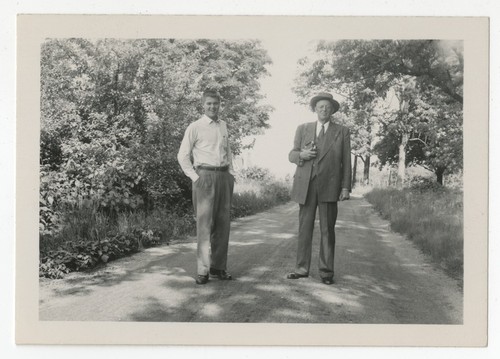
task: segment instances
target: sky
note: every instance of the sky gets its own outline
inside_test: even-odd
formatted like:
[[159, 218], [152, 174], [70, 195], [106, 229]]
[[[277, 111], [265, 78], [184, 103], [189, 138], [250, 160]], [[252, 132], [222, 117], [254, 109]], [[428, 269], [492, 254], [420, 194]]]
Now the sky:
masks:
[[291, 37], [286, 39], [276, 37], [272, 38], [261, 39], [262, 45], [267, 51], [273, 62], [268, 68], [270, 75], [261, 79], [261, 93], [267, 97], [263, 103], [273, 106], [274, 110], [270, 116], [270, 128], [266, 130], [264, 134], [256, 137], [254, 148], [245, 152], [243, 156], [247, 165], [254, 165], [269, 169], [277, 178], [282, 178], [288, 174], [293, 174], [296, 166], [288, 161], [288, 154], [292, 148], [296, 128], [299, 124], [316, 120], [315, 114], [309, 110], [307, 106], [295, 103], [297, 99], [292, 91], [293, 81], [298, 73], [297, 61], [311, 52], [314, 44], [312, 39]]

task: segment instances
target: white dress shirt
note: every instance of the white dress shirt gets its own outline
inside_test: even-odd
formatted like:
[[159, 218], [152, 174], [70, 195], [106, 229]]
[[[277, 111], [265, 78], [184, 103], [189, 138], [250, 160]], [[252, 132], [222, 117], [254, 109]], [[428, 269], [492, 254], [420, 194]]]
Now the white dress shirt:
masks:
[[[229, 165], [229, 172], [233, 175], [232, 157], [230, 148], [226, 123], [221, 120], [216, 122], [204, 114], [200, 119], [190, 124], [187, 128], [178, 153], [178, 161], [184, 173], [194, 182], [199, 178], [194, 168], [198, 166], [213, 166], [217, 167]], [[191, 162], [191, 153], [193, 158], [193, 162]]]

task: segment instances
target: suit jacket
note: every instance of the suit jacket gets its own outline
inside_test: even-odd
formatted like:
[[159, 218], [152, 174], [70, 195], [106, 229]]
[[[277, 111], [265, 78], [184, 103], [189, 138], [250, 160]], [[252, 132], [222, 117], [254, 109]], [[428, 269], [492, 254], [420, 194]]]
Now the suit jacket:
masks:
[[[317, 159], [317, 182], [320, 202], [334, 202], [338, 201], [342, 187], [351, 190], [351, 161], [350, 132], [347, 127], [330, 122], [327, 130], [325, 134], [325, 139], [324, 149]], [[311, 141], [315, 140], [316, 128], [317, 121], [298, 125], [295, 136], [293, 149], [289, 152], [289, 160], [297, 165], [291, 194], [292, 200], [300, 204], [305, 203], [312, 172], [313, 160], [304, 161], [299, 158], [299, 154], [302, 149], [310, 146]]]

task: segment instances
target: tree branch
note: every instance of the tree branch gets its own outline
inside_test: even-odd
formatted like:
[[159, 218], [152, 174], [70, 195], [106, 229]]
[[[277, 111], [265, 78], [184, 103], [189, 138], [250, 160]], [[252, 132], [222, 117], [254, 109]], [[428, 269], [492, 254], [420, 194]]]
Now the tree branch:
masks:
[[428, 144], [420, 138], [411, 138], [407, 140], [410, 141], [419, 141], [425, 145], [426, 147]]

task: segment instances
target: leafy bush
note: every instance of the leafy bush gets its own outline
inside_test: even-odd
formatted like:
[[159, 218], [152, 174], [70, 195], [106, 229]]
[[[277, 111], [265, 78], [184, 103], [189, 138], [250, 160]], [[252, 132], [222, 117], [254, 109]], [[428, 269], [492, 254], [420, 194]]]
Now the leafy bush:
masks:
[[204, 88], [211, 87], [218, 91], [225, 100], [225, 115], [231, 119], [230, 133], [234, 154], [240, 151], [242, 137], [259, 133], [267, 124], [272, 107], [259, 104], [260, 94], [259, 78], [267, 74], [266, 65], [271, 61], [258, 40], [233, 41], [215, 40], [137, 39], [129, 40], [107, 39], [93, 40], [79, 39], [50, 39], [42, 44], [40, 65], [41, 85], [41, 145], [40, 232], [44, 235], [53, 235], [60, 229], [63, 213], [82, 206], [85, 200], [115, 216], [123, 212], [190, 203], [190, 180], [180, 170], [176, 156], [184, 131], [189, 124], [200, 116], [200, 96]]
[[50, 234], [59, 231], [63, 214], [80, 208], [89, 207], [96, 209], [104, 208], [112, 212], [135, 209], [143, 204], [142, 195], [135, 193], [134, 187], [141, 181], [141, 171], [130, 162], [122, 163], [115, 159], [112, 163], [96, 166], [88, 164], [78, 164], [70, 159], [65, 166], [65, 170], [55, 171], [48, 170], [48, 166], [42, 166], [40, 174], [40, 230], [42, 234]]
[[60, 279], [64, 277], [64, 275], [69, 273], [70, 269], [65, 266], [63, 258], [54, 258], [46, 257], [40, 262], [39, 269], [39, 277], [43, 277], [55, 279]]
[[273, 202], [279, 204], [288, 202], [291, 198], [290, 193], [290, 187], [286, 183], [282, 182], [272, 182], [265, 185], [261, 194], [265, 197], [269, 197], [273, 198]]
[[137, 232], [126, 235], [122, 234], [99, 241], [88, 241], [68, 242], [57, 250], [49, 252], [41, 258], [40, 269], [40, 276], [52, 278], [60, 278], [66, 273], [73, 271], [79, 271], [91, 268], [100, 263], [104, 263], [137, 252], [141, 246], [140, 241], [145, 241], [142, 245], [149, 246], [159, 243], [158, 238], [153, 236], [151, 232]]
[[407, 186], [411, 189], [422, 191], [439, 191], [444, 190], [444, 187], [435, 180], [434, 178], [421, 176], [415, 176], [411, 178], [407, 181]]
[[60, 278], [69, 272], [89, 269], [99, 264], [138, 252], [140, 249], [155, 246], [161, 243], [168, 243], [171, 239], [193, 234], [196, 228], [192, 214], [184, 214], [166, 210], [158, 209], [152, 212], [139, 211], [121, 213], [114, 219], [104, 212], [98, 210], [94, 207], [84, 207], [75, 209], [64, 214], [60, 230], [55, 234], [40, 235], [40, 255], [39, 276], [53, 278]]
[[142, 211], [126, 213], [121, 213], [117, 219], [117, 229], [118, 233], [128, 233], [135, 228], [140, 228], [144, 231], [151, 231], [155, 236], [159, 236], [164, 243], [172, 238], [183, 237], [187, 235], [194, 235], [196, 228], [195, 219], [191, 209], [185, 212], [177, 210], [179, 208], [161, 209], [156, 209], [148, 212]]
[[[196, 225], [192, 210], [184, 205], [175, 207], [133, 210], [122, 210], [114, 215], [94, 201], [85, 199], [72, 205], [67, 204], [58, 206], [64, 210], [56, 215], [41, 207], [46, 222], [51, 224], [46, 231], [40, 233], [40, 255], [39, 276], [51, 278], [61, 278], [69, 272], [86, 270], [115, 259], [135, 253], [145, 248], [168, 242], [173, 238], [179, 238], [196, 233]], [[231, 211], [231, 218], [237, 218], [257, 213], [290, 200], [289, 182], [247, 179], [236, 184]], [[59, 194], [45, 188], [41, 201], [61, 201]]]
[[[270, 209], [274, 206], [290, 201], [290, 187], [288, 181], [281, 182], [268, 179], [264, 181], [246, 178], [248, 179], [238, 183], [237, 182], [233, 198], [231, 212], [231, 218], [238, 218], [254, 214], [264, 210]], [[253, 170], [249, 173], [256, 173]], [[264, 171], [257, 173], [265, 173]]]
[[273, 181], [273, 177], [268, 169], [259, 167], [257, 166], [252, 166], [247, 168], [246, 168], [239, 171], [239, 177], [243, 179], [252, 180], [263, 182]]

